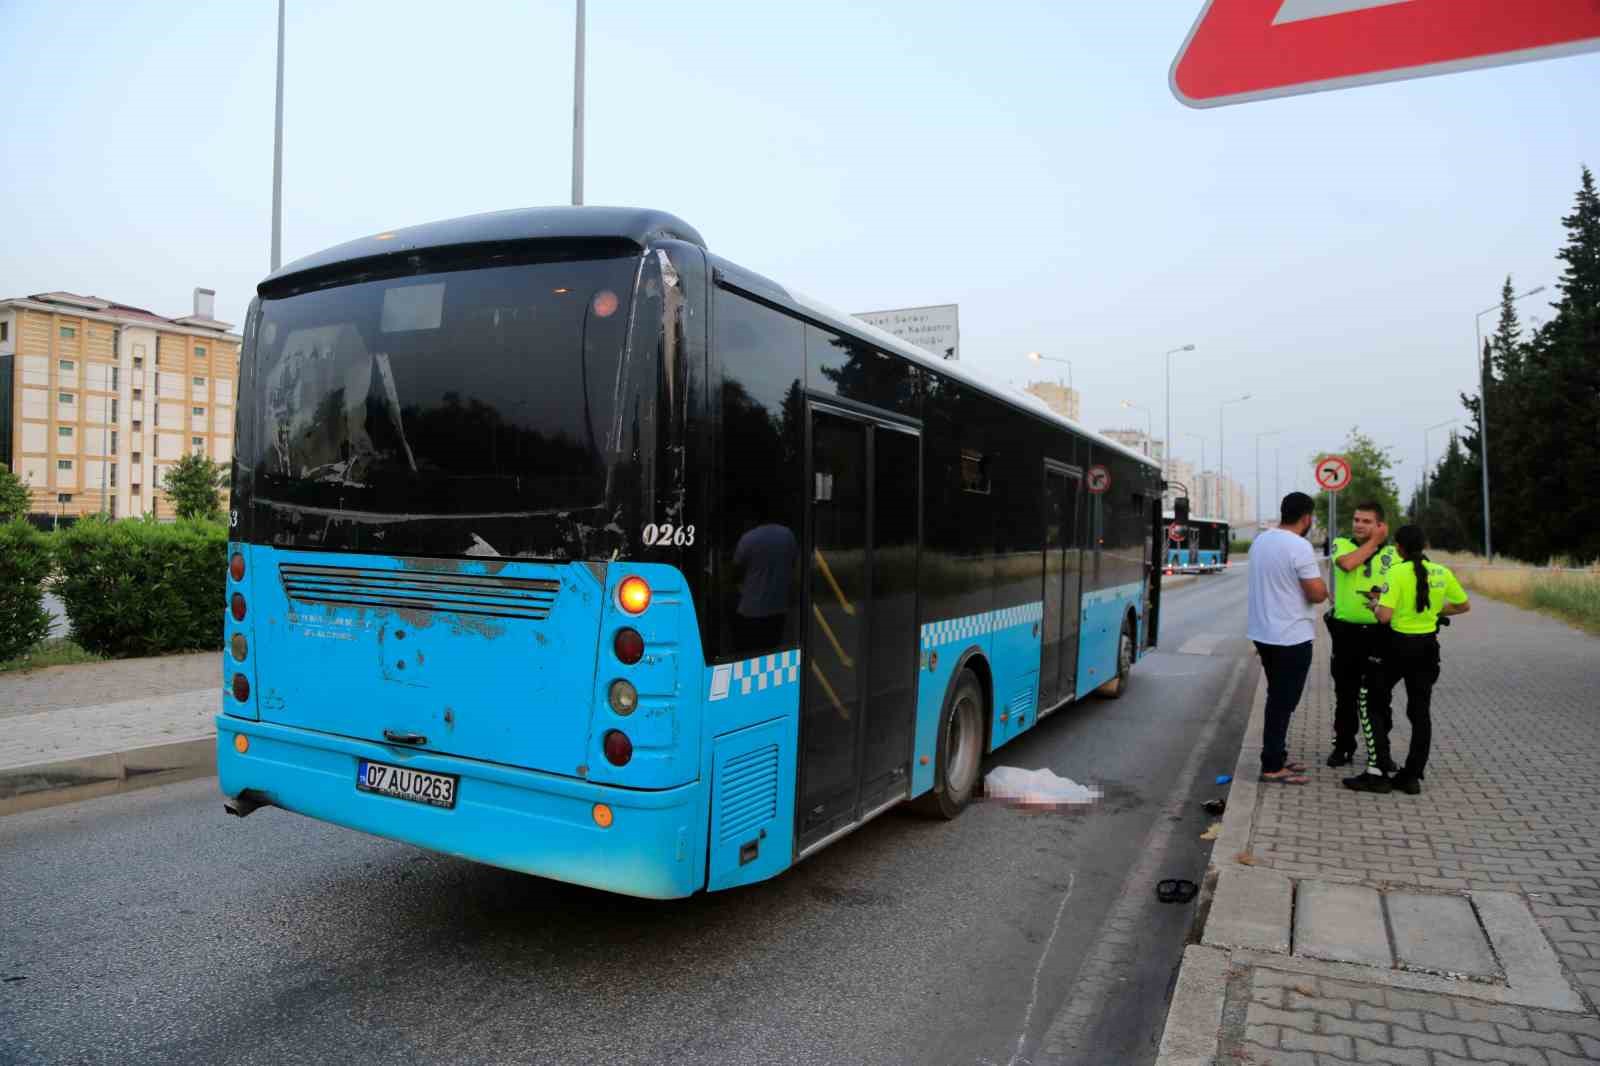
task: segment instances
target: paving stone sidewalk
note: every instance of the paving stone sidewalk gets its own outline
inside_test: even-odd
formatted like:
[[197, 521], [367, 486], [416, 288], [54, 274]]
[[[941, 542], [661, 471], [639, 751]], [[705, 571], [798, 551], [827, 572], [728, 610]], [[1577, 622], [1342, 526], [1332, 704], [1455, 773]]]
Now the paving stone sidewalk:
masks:
[[[1600, 1063], [1600, 757], [1600, 640], [1556, 621], [1475, 595], [1472, 612], [1441, 633], [1442, 675], [1433, 695], [1433, 748], [1422, 796], [1355, 794], [1339, 783], [1352, 768], [1325, 768], [1334, 718], [1326, 632], [1321, 627], [1309, 685], [1289, 731], [1290, 754], [1313, 766], [1309, 787], [1256, 783], [1261, 691], [1213, 864], [1220, 874], [1207, 935], [1224, 912], [1249, 915], [1259, 902], [1240, 893], [1268, 887], [1287, 909], [1290, 883], [1297, 910], [1256, 945], [1189, 948], [1163, 1046], [1162, 1063], [1497, 1063]], [[1454, 981], [1405, 971], [1400, 952], [1369, 966], [1301, 957], [1327, 948], [1299, 943], [1307, 927], [1304, 906], [1341, 886], [1386, 901], [1377, 921], [1379, 955], [1401, 945], [1393, 902], [1449, 896], [1463, 913], [1521, 912], [1523, 934], [1495, 944], [1501, 963], [1524, 947], [1548, 960], [1545, 973], [1557, 995], [1517, 988], [1506, 976]], [[1401, 762], [1410, 740], [1403, 686], [1396, 686], [1394, 755]], [[1208, 1006], [1194, 1015], [1197, 994]], [[1362, 923], [1346, 921], [1353, 938]]]
[[[0, 674], [0, 719], [66, 708], [91, 706], [138, 699], [146, 699], [221, 686], [221, 651], [205, 652], [71, 665]], [[15, 727], [8, 724], [0, 729], [8, 731]]]

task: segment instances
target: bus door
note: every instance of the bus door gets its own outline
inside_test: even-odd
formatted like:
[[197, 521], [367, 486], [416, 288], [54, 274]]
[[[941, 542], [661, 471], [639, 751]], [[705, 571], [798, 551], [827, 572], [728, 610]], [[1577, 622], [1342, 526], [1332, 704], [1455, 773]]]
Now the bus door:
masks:
[[807, 613], [798, 776], [797, 845], [802, 852], [908, 794], [914, 730], [918, 655], [917, 567], [920, 524], [920, 437], [905, 427], [818, 407], [811, 410], [806, 606]]
[[1081, 560], [1082, 538], [1079, 517], [1082, 479], [1079, 471], [1047, 461], [1045, 475], [1044, 579], [1039, 708], [1044, 713], [1074, 695], [1080, 630]]

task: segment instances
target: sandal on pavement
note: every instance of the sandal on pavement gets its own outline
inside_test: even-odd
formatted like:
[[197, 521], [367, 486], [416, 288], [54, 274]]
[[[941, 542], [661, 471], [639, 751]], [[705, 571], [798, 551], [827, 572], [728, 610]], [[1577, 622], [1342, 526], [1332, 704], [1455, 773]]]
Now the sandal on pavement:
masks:
[[1310, 778], [1293, 770], [1286, 766], [1283, 770], [1272, 773], [1263, 772], [1260, 776], [1260, 781], [1270, 783], [1277, 783], [1291, 785], [1306, 785], [1310, 783]]
[[1286, 761], [1283, 768], [1286, 770], [1291, 771], [1297, 774], [1303, 773], [1309, 768], [1307, 764], [1294, 761]]

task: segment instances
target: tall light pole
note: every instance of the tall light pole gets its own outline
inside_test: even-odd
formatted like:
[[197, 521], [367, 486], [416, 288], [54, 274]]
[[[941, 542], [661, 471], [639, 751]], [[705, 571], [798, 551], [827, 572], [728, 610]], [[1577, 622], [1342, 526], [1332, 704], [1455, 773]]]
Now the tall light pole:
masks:
[[576, 0], [575, 63], [574, 109], [572, 163], [572, 204], [579, 207], [583, 202], [583, 190], [584, 124], [583, 119], [584, 97], [585, 25], [585, 0]]
[[1219, 405], [1219, 453], [1218, 476], [1218, 502], [1219, 508], [1217, 517], [1227, 520], [1226, 505], [1223, 495], [1221, 480], [1221, 470], [1224, 462], [1225, 448], [1223, 413], [1226, 406], [1251, 399], [1251, 394], [1247, 393], [1235, 398], [1224, 401]]
[[1424, 495], [1424, 504], [1425, 508], [1431, 507], [1431, 488], [1429, 476], [1429, 456], [1428, 435], [1431, 431], [1448, 426], [1458, 424], [1459, 419], [1452, 419], [1424, 428], [1424, 437], [1423, 487]]
[[[1190, 352], [1195, 349], [1195, 345], [1191, 343], [1168, 350], [1165, 354], [1166, 373], [1165, 378], [1166, 389], [1165, 434], [1164, 454], [1170, 458], [1173, 451], [1171, 428], [1171, 355], [1180, 352]], [[1163, 478], [1167, 478], [1169, 474], [1166, 468], [1170, 462], [1169, 458], [1168, 463], [1164, 463]]]
[[[1201, 458], [1200, 471], [1200, 476], [1203, 476], [1206, 468], [1205, 459], [1205, 454], [1206, 438], [1201, 434], [1186, 432], [1184, 436], [1196, 438], [1200, 443]], [[1192, 493], [1199, 489], [1199, 484], [1190, 487]], [[1204, 513], [1197, 507], [1195, 513], [1198, 514]]]
[[1283, 429], [1258, 432], [1255, 436], [1255, 520], [1256, 532], [1258, 532], [1261, 525], [1261, 500], [1260, 459], [1259, 446], [1262, 438], [1282, 434]]
[[1145, 454], [1149, 458], [1153, 434], [1153, 425], [1149, 409], [1126, 400], [1122, 400], [1121, 407], [1129, 409], [1143, 411], [1147, 417], [1147, 432], [1145, 444]]
[[281, 264], [282, 164], [284, 91], [285, 0], [278, 0], [278, 41], [276, 75], [276, 106], [274, 148], [270, 265], [272, 272], [277, 271]]
[[[1482, 481], [1485, 562], [1492, 563], [1492, 545], [1490, 522], [1489, 470], [1487, 456], [1487, 418], [1486, 389], [1490, 369], [1483, 363], [1483, 346], [1481, 338], [1481, 319], [1482, 315], [1501, 308], [1498, 303], [1477, 313], [1475, 317], [1475, 365], [1477, 365], [1480, 388], [1479, 399], [1480, 461]], [[1515, 302], [1544, 291], [1545, 286], [1541, 285], [1511, 298]]]

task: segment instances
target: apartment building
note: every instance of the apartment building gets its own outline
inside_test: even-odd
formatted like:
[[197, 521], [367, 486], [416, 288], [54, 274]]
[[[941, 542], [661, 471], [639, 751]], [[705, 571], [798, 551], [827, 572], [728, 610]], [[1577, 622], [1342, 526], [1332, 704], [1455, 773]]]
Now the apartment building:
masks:
[[1040, 381], [1027, 384], [1025, 391], [1043, 400], [1051, 410], [1064, 417], [1076, 421], [1080, 421], [1081, 405], [1081, 395], [1077, 390], [1054, 382]]
[[192, 315], [173, 318], [99, 298], [57, 291], [0, 301], [0, 458], [31, 487], [33, 513], [65, 517], [103, 513], [119, 517], [155, 512], [161, 519], [175, 516], [161, 488], [166, 469], [185, 453], [198, 451], [223, 464], [231, 459], [235, 396], [241, 337], [214, 317], [214, 291], [196, 288]]

